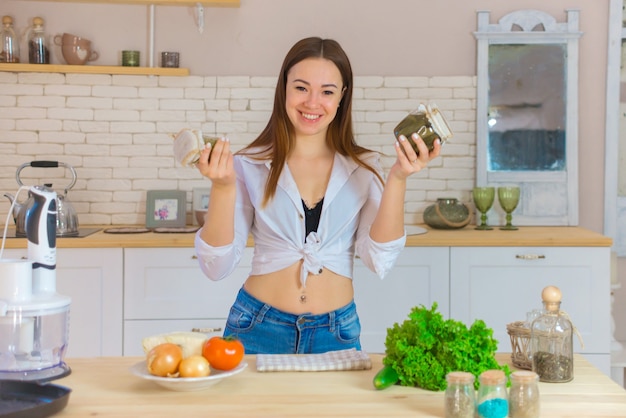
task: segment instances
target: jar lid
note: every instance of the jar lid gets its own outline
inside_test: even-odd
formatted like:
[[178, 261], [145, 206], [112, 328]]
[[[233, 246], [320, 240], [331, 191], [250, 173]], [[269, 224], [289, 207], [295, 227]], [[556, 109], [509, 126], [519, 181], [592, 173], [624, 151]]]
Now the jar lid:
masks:
[[559, 288], [555, 286], [546, 286], [543, 290], [541, 295], [545, 306], [546, 310], [551, 311], [557, 311], [559, 310], [562, 298], [562, 294]]
[[505, 373], [501, 370], [487, 370], [480, 375], [479, 379], [481, 384], [490, 385], [494, 385], [501, 384], [505, 383], [506, 377]]
[[441, 138], [442, 143], [444, 142], [453, 136], [453, 134], [447, 122], [440, 111], [436, 104], [431, 104], [427, 106], [427, 107], [431, 122], [435, 130]]
[[33, 20], [33, 25], [36, 26], [43, 26], [44, 22], [44, 20], [40, 17], [34, 17]]
[[475, 378], [472, 373], [466, 372], [457, 371], [455, 372], [449, 372], [446, 376], [446, 380], [448, 383], [469, 384], [473, 384]]
[[13, 18], [11, 16], [5, 15], [2, 19], [2, 23], [5, 25], [11, 25], [13, 22]]
[[537, 373], [530, 371], [516, 371], [511, 374], [511, 380], [514, 381], [526, 383], [536, 381], [538, 381], [539, 377]]

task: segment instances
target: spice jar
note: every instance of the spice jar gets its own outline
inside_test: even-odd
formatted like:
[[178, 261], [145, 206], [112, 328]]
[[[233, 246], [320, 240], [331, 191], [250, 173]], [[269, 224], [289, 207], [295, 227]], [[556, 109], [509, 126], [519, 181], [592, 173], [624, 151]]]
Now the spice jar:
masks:
[[445, 418], [473, 418], [475, 411], [474, 375], [467, 372], [451, 372], [446, 375], [447, 386], [444, 397], [445, 407]]
[[204, 135], [201, 130], [183, 129], [174, 137], [173, 148], [175, 159], [183, 166], [187, 166], [191, 167], [195, 166], [198, 162], [202, 151], [209, 142], [211, 145], [211, 154], [215, 143], [220, 139], [217, 137]]
[[10, 16], [4, 16], [2, 19], [2, 27], [0, 30], [0, 62], [9, 63], [19, 63], [20, 61], [19, 40], [13, 28], [13, 18]]
[[411, 138], [412, 133], [416, 133], [420, 136], [427, 146], [429, 151], [433, 151], [435, 139], [439, 139], [442, 144], [453, 136], [452, 132], [450, 128], [439, 109], [435, 104], [428, 105], [420, 104], [418, 108], [407, 115], [394, 129], [394, 134], [398, 140], [401, 134], [408, 139], [415, 152], [419, 155], [419, 151], [416, 145]]
[[480, 385], [478, 393], [477, 410], [477, 416], [480, 418], [505, 418], [508, 414], [508, 398], [506, 386], [506, 377], [504, 372], [500, 370], [489, 370], [482, 373], [479, 377], [479, 381]]
[[531, 328], [530, 348], [532, 359], [532, 370], [539, 375], [540, 381], [557, 383], [562, 382], [570, 382], [573, 378], [573, 326], [570, 320], [560, 311], [561, 299], [561, 290], [554, 286], [548, 286], [542, 290], [542, 298], [544, 306], [544, 311], [542, 315], [533, 321]]
[[50, 55], [43, 27], [44, 22], [42, 18], [36, 16], [33, 20], [33, 25], [30, 29], [28, 35], [28, 48], [29, 64], [50, 64]]
[[537, 384], [539, 377], [535, 372], [529, 371], [516, 371], [511, 374], [511, 386], [509, 392], [509, 413], [511, 418], [539, 418], [540, 414], [540, 398], [538, 384]]

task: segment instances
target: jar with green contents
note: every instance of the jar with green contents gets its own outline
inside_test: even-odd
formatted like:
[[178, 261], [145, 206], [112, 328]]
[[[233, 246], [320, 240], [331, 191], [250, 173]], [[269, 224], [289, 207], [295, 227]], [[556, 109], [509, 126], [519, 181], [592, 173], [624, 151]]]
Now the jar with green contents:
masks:
[[506, 376], [504, 372], [500, 370], [489, 370], [482, 373], [479, 377], [479, 381], [480, 385], [478, 393], [477, 408], [477, 416], [480, 418], [506, 418], [509, 412], [508, 403], [508, 396], [506, 386]]
[[413, 133], [417, 133], [422, 139], [428, 147], [429, 151], [433, 151], [435, 139], [439, 139], [442, 144], [453, 136], [451, 129], [436, 104], [425, 105], [421, 103], [418, 108], [407, 115], [394, 129], [394, 134], [398, 140], [401, 134], [408, 139], [415, 152], [419, 155], [419, 151], [416, 144], [413, 141], [411, 137]]

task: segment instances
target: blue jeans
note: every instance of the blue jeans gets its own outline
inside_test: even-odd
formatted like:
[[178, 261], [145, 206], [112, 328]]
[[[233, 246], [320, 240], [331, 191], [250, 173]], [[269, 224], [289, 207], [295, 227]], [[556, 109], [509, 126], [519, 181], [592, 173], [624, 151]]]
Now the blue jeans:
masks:
[[255, 298], [241, 287], [234, 304], [231, 308], [223, 336], [232, 336], [238, 338], [244, 345], [246, 354], [294, 354], [317, 353], [354, 348], [360, 350], [360, 335], [361, 327], [354, 302], [334, 311], [322, 314], [293, 314], [281, 311]]

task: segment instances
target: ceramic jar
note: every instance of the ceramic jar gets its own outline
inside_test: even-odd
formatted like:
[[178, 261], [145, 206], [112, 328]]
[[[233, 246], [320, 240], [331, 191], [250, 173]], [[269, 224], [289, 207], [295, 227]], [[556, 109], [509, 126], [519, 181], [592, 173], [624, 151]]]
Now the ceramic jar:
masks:
[[439, 198], [436, 203], [426, 208], [423, 215], [424, 221], [428, 226], [437, 229], [455, 229], [462, 228], [469, 224], [471, 218], [468, 206], [459, 201], [455, 198]]

